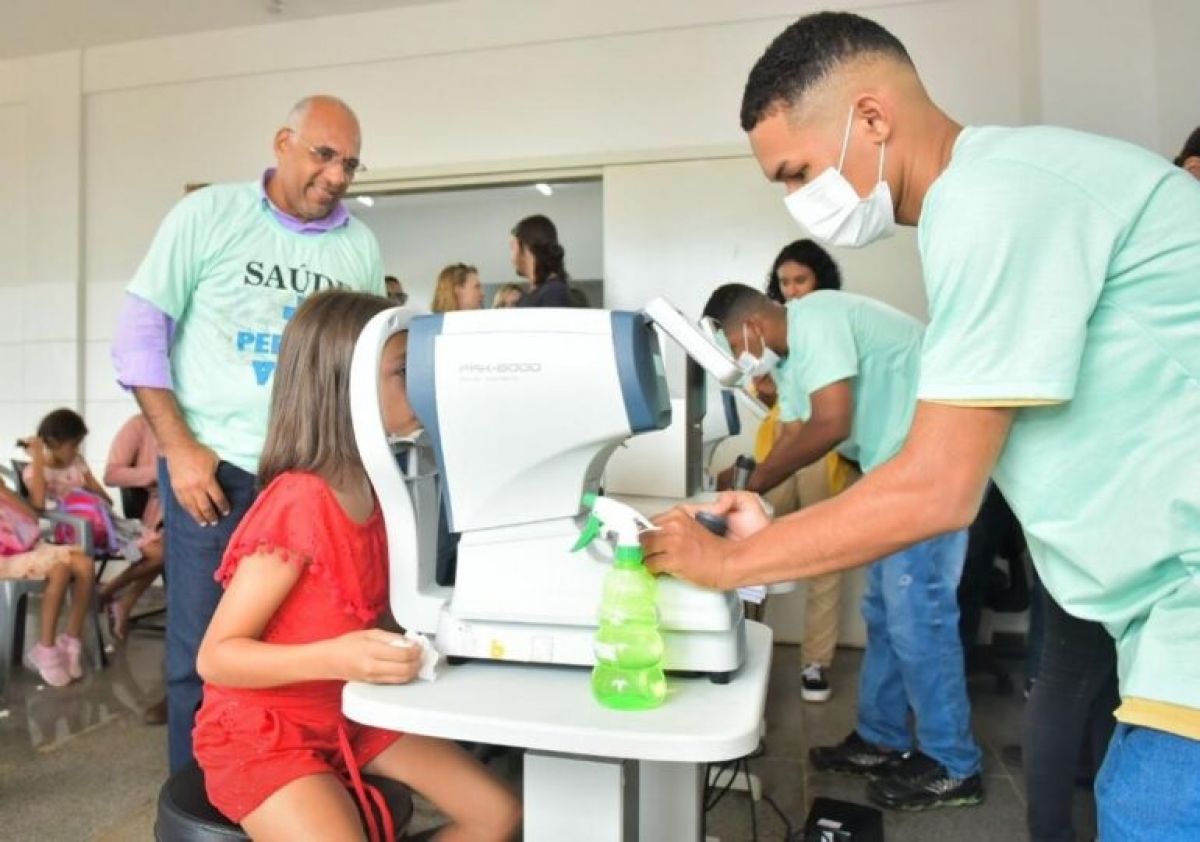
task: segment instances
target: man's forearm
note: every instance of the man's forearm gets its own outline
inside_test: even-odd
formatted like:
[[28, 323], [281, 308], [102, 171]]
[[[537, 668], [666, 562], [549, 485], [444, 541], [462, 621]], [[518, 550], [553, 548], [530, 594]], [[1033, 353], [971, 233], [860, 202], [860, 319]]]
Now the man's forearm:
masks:
[[184, 418], [173, 391], [166, 389], [147, 387], [136, 387], [133, 391], [138, 404], [150, 424], [163, 455], [168, 456], [175, 450], [195, 443], [195, 439]]
[[732, 544], [719, 584], [722, 588], [787, 581], [839, 571], [870, 563], [922, 540], [965, 527], [973, 521], [983, 497], [991, 471], [1000, 454], [1012, 419], [1012, 409], [976, 409], [920, 404], [908, 443], [896, 457], [877, 468], [841, 495], [786, 516], [758, 534]]
[[758, 465], [748, 480], [747, 489], [761, 494], [770, 491], [798, 471], [819, 460], [843, 440], [843, 436], [828, 428], [810, 423], [805, 425], [797, 434], [781, 437], [764, 461]]
[[874, 561], [924, 539], [955, 528], [936, 499], [936, 486], [928, 481], [916, 482], [902, 470], [886, 464], [840, 495], [777, 520], [770, 529], [737, 543], [727, 571], [733, 578], [721, 587], [781, 582], [849, 569]]
[[109, 486], [121, 488], [148, 488], [156, 482], [156, 464], [141, 464], [131, 465], [120, 463], [110, 463], [105, 467], [104, 478], [104, 483]]

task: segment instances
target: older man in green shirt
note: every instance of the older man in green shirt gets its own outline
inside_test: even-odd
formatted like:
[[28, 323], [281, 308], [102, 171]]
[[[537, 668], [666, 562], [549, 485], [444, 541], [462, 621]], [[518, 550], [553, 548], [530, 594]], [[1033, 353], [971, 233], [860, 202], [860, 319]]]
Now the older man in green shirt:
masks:
[[361, 133], [356, 115], [343, 101], [327, 96], [311, 96], [298, 102], [274, 136], [275, 165], [254, 181], [209, 186], [191, 193], [167, 212], [130, 284], [113, 345], [114, 366], [121, 384], [133, 390], [163, 452], [159, 486], [163, 493], [168, 603], [167, 645], [168, 749], [172, 772], [192, 760], [191, 730], [203, 688], [195, 668], [196, 652], [222, 592], [213, 577], [228, 540], [256, 496], [255, 473], [266, 430], [271, 386], [283, 328], [304, 297], [335, 287], [384, 294], [383, 271], [377, 239], [340, 203], [360, 167]]

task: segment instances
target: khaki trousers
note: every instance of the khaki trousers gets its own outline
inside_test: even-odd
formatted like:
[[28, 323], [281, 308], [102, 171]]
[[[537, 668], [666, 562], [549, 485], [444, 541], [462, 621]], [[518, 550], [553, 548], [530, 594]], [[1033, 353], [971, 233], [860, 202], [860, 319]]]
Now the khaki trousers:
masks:
[[[801, 665], [818, 664], [826, 668], [831, 665], [838, 638], [840, 618], [841, 572], [835, 572], [807, 579], [805, 583], [807, 587], [804, 636], [801, 648]], [[763, 496], [774, 508], [776, 518], [796, 511], [804, 505], [810, 505], [830, 497], [826, 462], [822, 460], [803, 469]]]

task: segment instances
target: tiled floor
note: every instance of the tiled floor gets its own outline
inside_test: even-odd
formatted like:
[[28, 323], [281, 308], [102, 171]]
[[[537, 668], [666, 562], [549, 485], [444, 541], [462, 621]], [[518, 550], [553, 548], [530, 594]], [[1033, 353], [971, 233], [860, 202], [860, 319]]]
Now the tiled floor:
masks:
[[[165, 731], [140, 724], [139, 712], [161, 696], [162, 636], [136, 632], [128, 643], [113, 652], [110, 667], [62, 690], [40, 687], [34, 675], [16, 666], [6, 708], [0, 709], [0, 839], [75, 842], [80, 839], [119, 842], [153, 839], [154, 798], [165, 773]], [[834, 699], [822, 705], [800, 703], [796, 648], [781, 645], [775, 650], [765, 755], [751, 764], [768, 794], [798, 829], [813, 798], [823, 796], [865, 803], [864, 784], [858, 780], [813, 772], [804, 761], [809, 746], [840, 740], [854, 725], [855, 682], [860, 652], [841, 650], [833, 671]], [[987, 798], [983, 806], [921, 814], [885, 814], [887, 842], [936, 842], [940, 840], [1005, 841], [1024, 839], [1024, 790], [1019, 769], [1009, 769], [1001, 759], [1001, 747], [1019, 742], [1023, 701], [1019, 694], [999, 697], [990, 677], [971, 680], [975, 730], [984, 750]], [[724, 842], [748, 842], [752, 839], [748, 798], [733, 791], [708, 814], [708, 833]], [[756, 808], [758, 840], [773, 842], [784, 840], [783, 824], [762, 801]], [[1087, 814], [1091, 801], [1079, 793], [1080, 838], [1090, 838]], [[432, 810], [422, 808], [415, 828], [435, 822]], [[510, 776], [519, 778], [519, 762], [499, 761]]]

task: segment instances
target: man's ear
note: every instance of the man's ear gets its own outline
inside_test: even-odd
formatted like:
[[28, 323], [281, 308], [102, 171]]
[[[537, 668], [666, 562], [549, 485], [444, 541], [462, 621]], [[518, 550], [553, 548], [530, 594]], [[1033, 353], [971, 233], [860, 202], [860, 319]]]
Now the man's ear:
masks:
[[1196, 178], [1200, 180], [1200, 156], [1190, 156], [1183, 161], [1183, 169]]
[[890, 139], [893, 127], [893, 115], [889, 104], [882, 98], [874, 94], [861, 94], [854, 101], [853, 117], [861, 126], [865, 126], [864, 134], [875, 144], [886, 143]]
[[[748, 335], [755, 337], [763, 336], [764, 332], [767, 327], [766, 321], [761, 312], [753, 312], [746, 315], [742, 322], [746, 329]], [[742, 330], [742, 326], [738, 326], [739, 334]]]
[[285, 153], [286, 147], [291, 138], [292, 132], [288, 127], [281, 127], [275, 134], [273, 142], [273, 149], [277, 157], [281, 156]]

